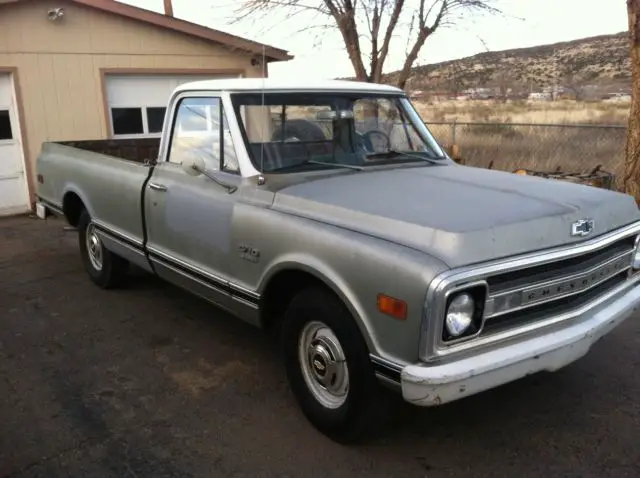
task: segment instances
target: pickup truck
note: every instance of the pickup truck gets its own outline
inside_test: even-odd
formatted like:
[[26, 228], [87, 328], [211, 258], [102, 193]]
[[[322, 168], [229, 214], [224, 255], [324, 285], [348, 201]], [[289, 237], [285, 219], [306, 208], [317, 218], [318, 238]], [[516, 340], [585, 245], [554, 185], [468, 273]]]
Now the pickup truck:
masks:
[[460, 165], [447, 156], [402, 90], [386, 85], [334, 80], [302, 85], [268, 79], [235, 79], [191, 82], [180, 86], [170, 96], [161, 138], [44, 142], [37, 161], [37, 206], [47, 214], [60, 215], [78, 231], [80, 255], [89, 278], [102, 289], [120, 286], [132, 264], [199, 296], [254, 326], [278, 331], [280, 350], [291, 391], [308, 422], [335, 441], [348, 444], [366, 435], [378, 420], [383, 393], [419, 406], [436, 406], [461, 399], [537, 372], [554, 371], [582, 357], [597, 340], [632, 315], [640, 300], [640, 212], [632, 196], [582, 185]]

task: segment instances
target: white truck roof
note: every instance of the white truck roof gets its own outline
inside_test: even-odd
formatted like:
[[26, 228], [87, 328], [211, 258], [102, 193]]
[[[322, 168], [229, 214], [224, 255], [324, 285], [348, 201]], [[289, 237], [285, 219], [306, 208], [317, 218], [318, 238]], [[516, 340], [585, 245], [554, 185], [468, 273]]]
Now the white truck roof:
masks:
[[175, 92], [179, 93], [184, 91], [203, 90], [228, 91], [260, 91], [264, 89], [266, 91], [298, 90], [313, 91], [365, 91], [383, 93], [404, 93], [402, 89], [388, 85], [364, 82], [341, 80], [333, 80], [305, 81], [270, 79], [272, 78], [229, 78], [225, 79], [204, 80], [185, 83], [177, 87]]

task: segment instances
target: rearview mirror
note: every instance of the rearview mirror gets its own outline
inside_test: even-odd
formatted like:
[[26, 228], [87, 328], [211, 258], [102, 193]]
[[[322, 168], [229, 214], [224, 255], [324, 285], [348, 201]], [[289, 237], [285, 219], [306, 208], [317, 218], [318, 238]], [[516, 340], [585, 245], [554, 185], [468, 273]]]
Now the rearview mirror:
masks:
[[316, 120], [327, 120], [346, 119], [350, 119], [354, 118], [354, 113], [350, 110], [340, 110], [336, 111], [330, 110], [321, 110], [316, 113]]
[[197, 176], [205, 172], [205, 165], [204, 160], [200, 157], [193, 156], [186, 159], [181, 162], [181, 166], [184, 172], [192, 176]]

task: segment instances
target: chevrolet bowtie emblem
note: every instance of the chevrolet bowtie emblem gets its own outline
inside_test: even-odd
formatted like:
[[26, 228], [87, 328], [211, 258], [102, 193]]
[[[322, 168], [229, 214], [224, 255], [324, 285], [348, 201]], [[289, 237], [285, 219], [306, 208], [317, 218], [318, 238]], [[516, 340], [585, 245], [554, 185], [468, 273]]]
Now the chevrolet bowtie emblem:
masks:
[[572, 223], [571, 228], [571, 236], [586, 236], [590, 234], [594, 229], [595, 225], [594, 224], [594, 220], [590, 219], [583, 219]]

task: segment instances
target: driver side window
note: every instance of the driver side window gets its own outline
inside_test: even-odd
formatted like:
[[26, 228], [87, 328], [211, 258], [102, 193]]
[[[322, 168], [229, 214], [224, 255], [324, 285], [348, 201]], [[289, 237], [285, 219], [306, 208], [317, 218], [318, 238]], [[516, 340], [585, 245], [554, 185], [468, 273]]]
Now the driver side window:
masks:
[[239, 167], [235, 148], [232, 140], [221, 99], [216, 97], [193, 98], [189, 97], [181, 100], [177, 109], [174, 122], [168, 158], [169, 162], [179, 164], [190, 158], [197, 157], [203, 159], [207, 170], [211, 172], [222, 171], [233, 173], [239, 173]]

